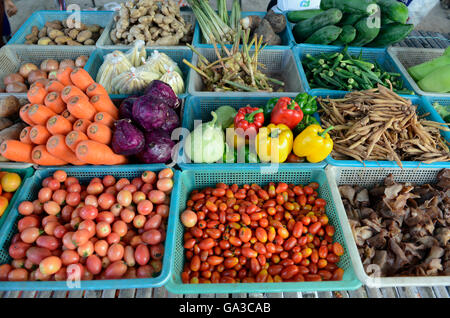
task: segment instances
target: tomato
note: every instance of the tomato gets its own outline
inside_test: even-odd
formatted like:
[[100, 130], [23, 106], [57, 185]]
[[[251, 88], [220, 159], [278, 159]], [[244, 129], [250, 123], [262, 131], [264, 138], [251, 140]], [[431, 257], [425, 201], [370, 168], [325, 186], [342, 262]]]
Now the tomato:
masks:
[[26, 252], [26, 257], [32, 264], [39, 265], [40, 262], [45, 258], [49, 256], [51, 256], [51, 252], [49, 249], [45, 248], [38, 247], [32, 246]]
[[154, 204], [163, 204], [165, 200], [166, 196], [165, 193], [159, 190], [152, 190], [148, 193], [148, 197], [150, 201]]
[[27, 216], [33, 214], [34, 210], [34, 207], [32, 202], [28, 201], [24, 201], [22, 202], [21, 202], [18, 208], [18, 210], [19, 214]]
[[136, 177], [132, 179], [131, 184], [135, 186], [138, 191], [142, 186], [144, 183], [144, 182], [141, 177]]
[[152, 259], [154, 260], [158, 260], [162, 259], [164, 252], [164, 246], [161, 244], [157, 244], [159, 245], [154, 245], [150, 246], [150, 254]]
[[160, 227], [162, 223], [162, 218], [160, 215], [156, 214], [155, 214], [151, 216], [150, 216], [146, 222], [144, 226], [144, 230], [156, 229]]
[[82, 245], [88, 241], [90, 237], [90, 232], [86, 229], [79, 229], [73, 233], [72, 238], [72, 243], [77, 247], [81, 246]]
[[143, 200], [138, 203], [137, 208], [138, 213], [142, 215], [149, 215], [153, 210], [153, 204], [151, 201], [147, 200]]
[[0, 265], [0, 281], [7, 281], [8, 279], [8, 275], [11, 270], [13, 270], [12, 266], [9, 264], [4, 264]]
[[158, 180], [156, 185], [157, 189], [166, 193], [170, 192], [172, 190], [173, 186], [173, 180], [170, 178], [162, 178]]
[[63, 251], [60, 257], [63, 265], [66, 266], [71, 264], [75, 264], [79, 262], [80, 258], [80, 256], [76, 251], [72, 250], [67, 250]]
[[50, 250], [51, 251], [53, 251], [60, 247], [60, 243], [58, 239], [57, 239], [53, 236], [46, 235], [42, 235], [37, 238], [36, 243], [37, 246], [46, 248]]
[[87, 186], [86, 190], [89, 195], [98, 195], [102, 193], [104, 189], [104, 185], [100, 182], [92, 182]]
[[91, 205], [85, 205], [80, 209], [79, 214], [80, 217], [85, 220], [87, 219], [92, 220], [96, 219], [98, 215], [98, 210], [95, 206]]
[[111, 175], [106, 175], [108, 176], [104, 176], [102, 182], [105, 187], [113, 186], [116, 182], [116, 181], [115, 177]]
[[88, 271], [94, 275], [96, 275], [100, 273], [102, 269], [102, 264], [100, 258], [96, 255], [89, 255], [91, 256], [87, 257], [86, 263], [86, 267]]
[[141, 236], [143, 242], [147, 243], [148, 244], [153, 245], [157, 244], [161, 242], [162, 238], [161, 232], [155, 229], [150, 229], [150, 230], [143, 232]]
[[66, 181], [67, 177], [67, 173], [65, 171], [61, 170], [58, 170], [53, 173], [53, 178], [59, 182], [63, 183], [64, 182]]
[[51, 189], [47, 187], [46, 187], [39, 190], [38, 195], [38, 200], [42, 203], [44, 203], [50, 200], [52, 196], [53, 193]]
[[143, 228], [145, 224], [146, 221], [146, 217], [142, 215], [139, 214], [135, 216], [133, 220], [133, 224], [135, 228]]
[[344, 253], [344, 249], [340, 243], [339, 242], [335, 242], [334, 244], [333, 242], [332, 249], [333, 253], [337, 255], [338, 256], [342, 256]]
[[73, 183], [71, 184], [67, 187], [67, 191], [70, 193], [81, 193], [82, 189], [81, 190], [81, 185], [78, 183]]
[[21, 232], [20, 235], [21, 240], [25, 243], [27, 243], [31, 244], [35, 242], [41, 233], [41, 231], [36, 227], [30, 227]]
[[72, 236], [74, 232], [68, 232], [64, 234], [62, 240], [64, 247], [70, 250], [75, 250], [76, 248], [72, 241]]
[[111, 232], [106, 238], [106, 240], [108, 243], [109, 244], [119, 243], [120, 241], [120, 237], [117, 233], [113, 232]]
[[153, 184], [156, 181], [157, 177], [156, 173], [152, 171], [145, 171], [141, 176], [142, 181], [145, 183]]
[[107, 255], [111, 262], [114, 262], [122, 259], [124, 254], [124, 248], [121, 244], [115, 243], [108, 248], [108, 250]]
[[120, 216], [121, 220], [125, 222], [126, 223], [131, 223], [133, 220], [135, 216], [135, 212], [129, 209], [123, 209], [122, 211], [121, 209]]
[[[85, 205], [88, 206], [94, 206], [96, 209], [98, 206], [98, 201], [96, 196], [88, 194], [88, 195], [85, 196], [84, 201]], [[83, 199], [83, 194], [82, 197]]]
[[111, 232], [111, 227], [109, 223], [102, 221], [100, 221], [100, 222], [96, 224], [96, 229], [97, 237], [102, 238], [107, 237]]
[[39, 200], [35, 200], [31, 203], [33, 203], [34, 214], [37, 215], [42, 214], [43, 210], [43, 206], [41, 202]]
[[102, 257], [107, 255], [107, 250], [108, 252], [109, 245], [106, 240], [97, 240], [94, 245], [94, 249], [95, 253]]
[[154, 272], [155, 272], [152, 266], [149, 265], [139, 266], [136, 272], [138, 278], [149, 278], [153, 277]]
[[161, 217], [166, 218], [168, 217], [170, 208], [169, 205], [163, 204], [161, 204], [156, 207], [156, 212], [157, 214], [163, 216]]
[[191, 228], [195, 226], [197, 222], [197, 214], [194, 212], [190, 210], [185, 210], [181, 215], [181, 220], [182, 224], [186, 227]]
[[50, 256], [44, 259], [43, 259], [39, 265], [39, 269], [42, 274], [47, 275], [51, 275], [55, 273], [61, 269], [62, 263], [60, 258], [55, 256]]
[[66, 281], [67, 279], [67, 269], [65, 267], [61, 267], [61, 269], [54, 274], [54, 277], [55, 281]]
[[74, 184], [79, 184], [79, 182], [77, 178], [71, 176], [67, 177], [63, 184], [67, 187], [68, 187]]
[[114, 195], [110, 193], [103, 193], [99, 196], [98, 201], [99, 207], [104, 210], [109, 210], [113, 205], [116, 201], [116, 199]]
[[20, 268], [18, 269], [12, 269], [8, 274], [8, 281], [27, 281], [28, 279], [28, 272], [26, 269]]
[[96, 233], [96, 223], [93, 221], [89, 219], [86, 219], [80, 223], [78, 227], [78, 230], [81, 230], [86, 229], [89, 233], [89, 237], [93, 237]]
[[334, 272], [332, 276], [331, 280], [336, 280], [334, 281], [341, 280], [343, 279], [344, 271], [342, 268], [337, 268]]
[[68, 192], [66, 196], [66, 203], [70, 206], [74, 207], [78, 205], [80, 203], [81, 199], [81, 197], [79, 193], [73, 192]]
[[142, 266], [142, 265], [146, 265], [150, 259], [150, 253], [147, 246], [143, 244], [139, 244], [136, 248], [134, 253], [134, 257], [137, 263]]
[[128, 267], [134, 267], [136, 263], [134, 255], [135, 252], [133, 247], [129, 245], [125, 247], [124, 252], [123, 258]]
[[154, 188], [152, 184], [146, 183], [144, 183], [140, 190], [142, 192], [146, 195]]
[[50, 215], [57, 215], [61, 210], [61, 208], [59, 204], [54, 201], [48, 201], [44, 203], [43, 207], [45, 212], [49, 214]]
[[94, 250], [94, 245], [91, 241], [87, 241], [87, 242], [79, 246], [77, 249], [78, 254], [82, 257], [87, 257], [93, 254]]
[[126, 190], [121, 190], [117, 195], [117, 202], [124, 207], [128, 207], [132, 202], [132, 194], [130, 191]]
[[112, 231], [116, 233], [121, 237], [122, 237], [127, 233], [128, 229], [127, 225], [124, 221], [120, 220], [118, 220], [114, 222], [112, 226]]
[[114, 222], [114, 215], [112, 212], [106, 211], [104, 211], [97, 214], [96, 220], [99, 224], [101, 222], [105, 222], [109, 224], [110, 224]]
[[174, 173], [172, 169], [170, 168], [166, 168], [162, 170], [158, 173], [158, 177], [159, 179], [164, 178], [173, 178]]
[[60, 189], [60, 182], [52, 178], [52, 179], [49, 180], [48, 183], [47, 187], [51, 189], [52, 191], [56, 191], [56, 190]]

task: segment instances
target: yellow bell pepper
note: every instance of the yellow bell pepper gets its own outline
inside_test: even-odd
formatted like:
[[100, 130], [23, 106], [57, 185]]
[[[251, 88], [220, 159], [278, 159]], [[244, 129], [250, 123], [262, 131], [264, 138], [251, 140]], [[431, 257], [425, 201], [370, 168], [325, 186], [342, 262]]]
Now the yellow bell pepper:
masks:
[[334, 127], [329, 127], [325, 130], [320, 127], [320, 125], [314, 124], [304, 129], [294, 140], [293, 150], [294, 154], [300, 157], [306, 157], [307, 161], [311, 163], [316, 163], [321, 161], [325, 159], [331, 152], [333, 148], [333, 141], [327, 132]]
[[261, 127], [255, 139], [255, 144], [257, 153], [259, 157], [262, 162], [266, 162], [281, 163], [285, 161], [292, 150], [293, 144], [293, 134], [289, 127], [283, 124], [270, 124], [266, 127]]
[[238, 149], [245, 145], [249, 143], [248, 138], [247, 138], [244, 136], [237, 134], [234, 130], [234, 133], [229, 133], [227, 132], [228, 128], [230, 128], [234, 129], [234, 124], [231, 124], [225, 131], [226, 139], [227, 143], [230, 147], [234, 147], [234, 149]]

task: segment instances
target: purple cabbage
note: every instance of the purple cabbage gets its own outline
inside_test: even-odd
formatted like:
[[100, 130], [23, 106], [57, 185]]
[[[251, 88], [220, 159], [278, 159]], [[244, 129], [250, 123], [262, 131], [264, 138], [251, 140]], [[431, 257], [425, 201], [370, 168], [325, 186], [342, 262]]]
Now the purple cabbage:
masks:
[[131, 119], [122, 119], [115, 122], [115, 129], [112, 138], [112, 148], [115, 153], [128, 156], [137, 154], [143, 150], [145, 143], [145, 138], [143, 133], [136, 127], [132, 123]]
[[144, 148], [137, 156], [140, 161], [147, 164], [152, 163], [165, 163], [171, 159], [171, 154], [172, 150], [175, 145], [175, 142], [171, 140], [170, 135], [168, 132], [159, 129], [145, 133], [145, 144]]
[[132, 112], [133, 104], [136, 100], [139, 97], [135, 96], [131, 96], [122, 101], [122, 102], [119, 108], [119, 116], [121, 119], [126, 118], [132, 119]]
[[145, 96], [149, 96], [156, 99], [161, 99], [165, 101], [168, 105], [168, 106], [172, 108], [177, 108], [182, 104], [178, 98], [171, 87], [171, 86], [166, 83], [159, 80], [153, 80], [146, 89], [144, 93]]
[[160, 99], [156, 99], [146, 95], [145, 95], [140, 97], [134, 102], [132, 111], [133, 119], [144, 131], [149, 131], [157, 129], [162, 129], [169, 132], [180, 125], [179, 118], [175, 111], [168, 106], [166, 102]]

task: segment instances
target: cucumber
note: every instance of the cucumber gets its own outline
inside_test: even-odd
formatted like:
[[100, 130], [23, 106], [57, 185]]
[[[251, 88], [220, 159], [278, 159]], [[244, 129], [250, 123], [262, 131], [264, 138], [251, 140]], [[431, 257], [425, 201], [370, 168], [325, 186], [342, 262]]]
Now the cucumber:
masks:
[[373, 18], [369, 16], [361, 19], [356, 23], [355, 28], [357, 33], [354, 41], [349, 44], [352, 46], [363, 46], [373, 41], [378, 35], [380, 31], [379, 23], [374, 23]]
[[340, 45], [344, 45], [350, 43], [355, 39], [356, 35], [356, 30], [353, 26], [349, 25], [346, 25], [342, 27], [342, 31], [336, 41], [342, 42], [342, 44]]
[[406, 22], [409, 16], [409, 11], [407, 6], [403, 3], [396, 0], [375, 0], [380, 7], [382, 11], [383, 15], [386, 15], [386, 17], [395, 22], [406, 24]]
[[310, 36], [316, 31], [324, 27], [329, 25], [333, 25], [339, 22], [342, 18], [342, 12], [338, 9], [332, 8], [318, 14], [314, 17], [303, 20], [295, 24], [293, 30], [293, 34], [297, 42], [300, 43], [302, 42]]
[[375, 13], [377, 9], [375, 8], [376, 2], [373, 0], [321, 0], [320, 9], [324, 10], [332, 8], [337, 8], [346, 13], [358, 14], [367, 15], [371, 15]]
[[387, 25], [383, 25], [377, 37], [371, 42], [370, 42], [368, 46], [375, 47], [385, 47], [401, 41], [414, 29], [414, 24], [408, 24], [392, 23]]
[[345, 13], [343, 16], [343, 17], [339, 24], [341, 26], [349, 25], [353, 26], [355, 24], [362, 18], [366, 15], [362, 14], [353, 14]]
[[315, 44], [319, 44], [326, 45], [336, 40], [341, 33], [343, 29], [334, 25], [328, 25], [318, 30], [311, 35], [304, 43]]
[[302, 20], [305, 20], [316, 16], [324, 11], [325, 10], [317, 9], [313, 9], [309, 10], [288, 11], [287, 16], [288, 21], [292, 23], [296, 23]]

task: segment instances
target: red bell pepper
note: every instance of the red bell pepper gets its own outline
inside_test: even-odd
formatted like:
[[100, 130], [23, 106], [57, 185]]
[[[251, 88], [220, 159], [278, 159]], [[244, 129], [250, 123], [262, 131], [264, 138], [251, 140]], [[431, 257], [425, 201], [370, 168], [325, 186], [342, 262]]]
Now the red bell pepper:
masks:
[[299, 105], [292, 99], [288, 97], [281, 97], [278, 101], [271, 113], [271, 123], [278, 124], [284, 124], [290, 128], [291, 130], [296, 127], [298, 123], [300, 123], [303, 118], [303, 113]]
[[257, 133], [259, 129], [264, 123], [264, 118], [263, 109], [260, 108], [247, 106], [247, 107], [240, 108], [234, 119], [234, 128], [236, 129], [241, 128], [245, 132]]

